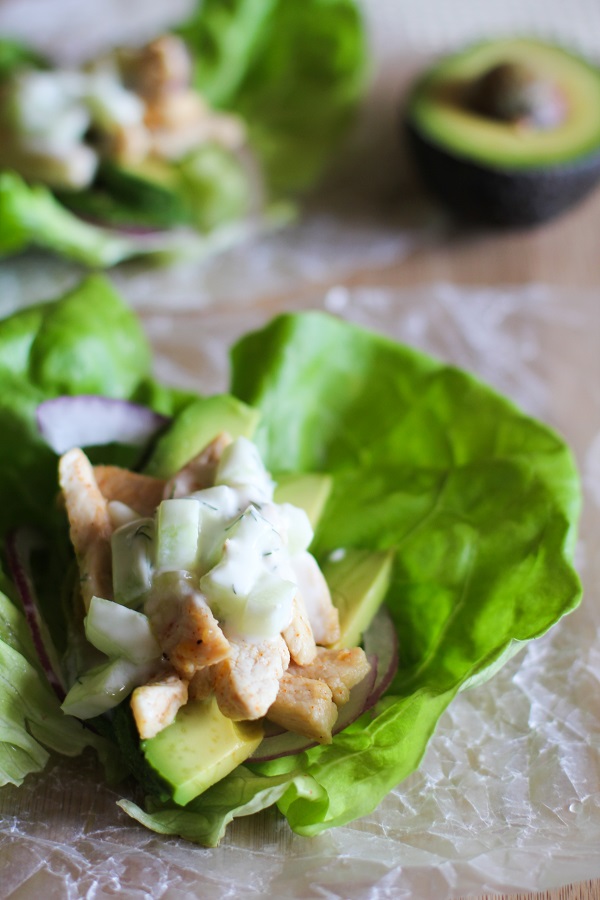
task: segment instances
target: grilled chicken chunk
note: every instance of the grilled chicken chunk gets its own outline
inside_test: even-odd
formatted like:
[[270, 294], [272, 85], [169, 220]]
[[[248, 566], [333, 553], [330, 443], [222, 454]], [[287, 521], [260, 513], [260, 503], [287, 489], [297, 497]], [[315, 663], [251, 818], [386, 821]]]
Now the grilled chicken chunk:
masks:
[[59, 480], [62, 490], [70, 526], [70, 536], [78, 563], [82, 598], [87, 612], [92, 596], [96, 595], [112, 600], [112, 569], [110, 539], [112, 527], [106, 501], [97, 484], [92, 466], [82, 450], [75, 448], [62, 455], [59, 462]]
[[292, 660], [301, 665], [312, 662], [316, 655], [317, 649], [315, 641], [304, 602], [301, 595], [297, 593], [293, 602], [293, 611], [291, 624], [281, 633], [288, 647]]
[[331, 689], [324, 682], [300, 675], [301, 667], [294, 667], [294, 671], [287, 671], [282, 677], [276, 699], [268, 711], [268, 718], [288, 730], [321, 743], [330, 743], [332, 739], [332, 728], [338, 716], [338, 706], [333, 702]]
[[332, 602], [328, 585], [314, 557], [310, 553], [306, 552], [295, 557], [292, 563], [298, 583], [299, 591], [304, 599], [307, 613], [316, 643], [325, 646], [331, 645], [339, 639], [340, 633], [338, 611]]
[[171, 595], [159, 592], [147, 601], [146, 611], [163, 652], [170, 663], [181, 677], [190, 680], [198, 670], [226, 659], [231, 654], [231, 648], [211, 610], [201, 593], [180, 580], [175, 583]]
[[180, 707], [188, 701], [188, 683], [174, 673], [165, 675], [134, 689], [130, 703], [135, 722], [141, 739], [149, 739], [153, 737], [173, 722]]
[[219, 707], [224, 715], [234, 720], [253, 720], [263, 717], [276, 699], [279, 689], [279, 683], [289, 664], [290, 657], [288, 649], [282, 636], [256, 643], [252, 643], [239, 639], [232, 639], [230, 643], [232, 652], [230, 657], [215, 666], [214, 691]]
[[188, 688], [188, 694], [190, 699], [196, 699], [201, 700], [208, 699], [214, 692], [214, 685], [216, 670], [216, 666], [207, 666], [197, 670], [190, 682]]
[[319, 680], [327, 684], [331, 691], [333, 700], [338, 707], [345, 704], [349, 698], [350, 690], [366, 676], [370, 669], [370, 665], [362, 648], [358, 647], [347, 649], [334, 650], [318, 647], [316, 657], [311, 663], [301, 666], [292, 664], [288, 671], [289, 675], [300, 676]]
[[332, 739], [332, 728], [337, 718], [339, 707], [348, 701], [350, 690], [366, 676], [370, 667], [363, 650], [359, 648], [332, 650], [318, 647], [315, 661], [303, 666], [292, 663], [281, 679], [279, 692], [275, 701], [268, 711], [268, 718], [286, 729], [322, 743], [330, 743]]
[[108, 502], [117, 501], [124, 504], [134, 510], [140, 517], [149, 517], [154, 514], [163, 497], [165, 481], [115, 466], [104, 466], [100, 465], [94, 467], [94, 473], [99, 489]]

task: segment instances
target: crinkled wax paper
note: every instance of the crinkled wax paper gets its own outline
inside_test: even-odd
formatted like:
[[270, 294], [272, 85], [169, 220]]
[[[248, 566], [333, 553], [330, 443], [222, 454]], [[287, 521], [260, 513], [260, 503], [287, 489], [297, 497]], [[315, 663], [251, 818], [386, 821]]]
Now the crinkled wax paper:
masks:
[[[319, 307], [384, 332], [474, 371], [518, 401], [528, 411], [555, 425], [576, 449], [587, 494], [579, 547], [579, 562], [587, 593], [581, 607], [505, 666], [489, 683], [459, 696], [444, 715], [418, 772], [395, 789], [371, 816], [313, 839], [296, 837], [273, 811], [232, 824], [220, 848], [209, 850], [154, 835], [131, 823], [113, 803], [121, 794], [104, 787], [93, 759], [54, 762], [45, 774], [28, 779], [23, 787], [0, 790], [0, 893], [20, 898], [47, 896], [105, 898], [121, 891], [138, 898], [247, 897], [258, 895], [306, 898], [457, 897], [489, 891], [534, 890], [600, 875], [600, 717], [597, 704], [600, 675], [600, 564], [597, 550], [600, 527], [600, 363], [598, 356], [600, 317], [595, 296], [536, 286], [490, 290], [442, 284], [403, 291], [377, 287], [349, 290], [341, 286], [281, 304], [281, 308]], [[145, 315], [147, 330], [157, 352], [157, 371], [173, 381], [211, 391], [223, 388], [227, 380], [227, 348], [238, 335], [268, 319], [266, 309], [240, 307]], [[190, 361], [187, 369], [180, 365], [182, 354]]]

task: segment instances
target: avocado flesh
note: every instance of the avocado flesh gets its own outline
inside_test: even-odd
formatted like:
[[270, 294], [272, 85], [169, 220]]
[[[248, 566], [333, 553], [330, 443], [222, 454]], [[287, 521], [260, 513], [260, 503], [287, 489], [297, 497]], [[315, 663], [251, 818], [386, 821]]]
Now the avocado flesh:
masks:
[[[513, 226], [537, 224], [553, 217], [582, 199], [595, 185], [600, 177], [600, 70], [578, 57], [560, 48], [536, 40], [496, 40], [476, 45], [437, 64], [417, 82], [409, 97], [405, 119], [409, 143], [425, 183], [453, 212], [485, 223]], [[492, 67], [506, 61], [524, 63], [541, 75], [548, 74], [564, 97], [566, 113], [560, 125], [545, 129], [494, 119], [471, 110], [465, 101], [469, 86]]]
[[221, 714], [215, 699], [193, 700], [180, 709], [174, 722], [154, 737], [141, 743], [146, 761], [173, 790], [173, 798], [176, 803], [184, 805], [222, 779], [253, 753], [262, 740], [263, 731], [261, 723], [235, 722]]
[[378, 551], [350, 548], [340, 558], [328, 559], [321, 567], [331, 592], [332, 600], [338, 611], [340, 623], [340, 638], [333, 647], [338, 648], [357, 646], [384, 599], [390, 584], [394, 551]]
[[127, 227], [141, 227], [153, 229], [161, 229], [187, 223], [189, 218], [177, 171], [170, 165], [157, 159], [149, 158], [133, 166], [126, 166], [107, 161], [101, 163], [92, 186], [85, 191], [64, 191], [59, 194], [61, 201], [76, 213], [96, 219], [108, 225]]
[[277, 484], [274, 494], [274, 501], [279, 504], [288, 503], [301, 508], [306, 512], [311, 525], [315, 529], [324, 509], [332, 488], [333, 480], [331, 476], [321, 473], [307, 473], [287, 474], [276, 477]]
[[184, 409], [166, 433], [159, 439], [145, 468], [145, 474], [160, 478], [170, 478], [198, 454], [221, 432], [228, 432], [233, 439], [243, 436], [251, 438], [255, 430], [259, 416], [258, 412], [229, 394], [222, 394], [200, 399], [192, 403]]
[[[600, 70], [578, 57], [560, 48], [525, 39], [487, 42], [448, 58], [433, 68], [416, 86], [409, 101], [408, 118], [412, 126], [425, 137], [463, 158], [473, 159], [480, 163], [503, 168], [537, 168], [556, 163], [569, 163], [600, 150]], [[468, 86], [493, 66], [507, 61], [525, 64], [542, 77], [546, 77], [557, 85], [566, 100], [566, 115], [559, 125], [550, 129], [532, 128], [516, 123], [507, 123], [473, 111], [464, 100]]]

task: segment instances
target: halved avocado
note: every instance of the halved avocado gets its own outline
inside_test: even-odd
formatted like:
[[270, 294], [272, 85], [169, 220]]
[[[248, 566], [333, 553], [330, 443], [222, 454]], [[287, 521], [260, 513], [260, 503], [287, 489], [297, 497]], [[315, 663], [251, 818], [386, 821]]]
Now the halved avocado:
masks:
[[518, 38], [483, 42], [442, 60], [421, 76], [409, 94], [405, 117], [409, 141], [426, 184], [456, 213], [484, 222], [505, 225], [530, 225], [552, 218], [581, 199], [600, 180], [600, 69], [565, 49], [533, 39]]

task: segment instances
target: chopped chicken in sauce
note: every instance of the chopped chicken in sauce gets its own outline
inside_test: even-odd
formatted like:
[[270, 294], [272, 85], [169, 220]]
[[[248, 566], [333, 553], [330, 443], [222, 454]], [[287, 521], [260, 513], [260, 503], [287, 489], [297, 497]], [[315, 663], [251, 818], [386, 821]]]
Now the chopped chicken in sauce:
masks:
[[70, 533], [80, 571], [81, 594], [86, 611], [95, 595], [137, 610], [160, 652], [149, 680], [147, 660], [131, 696], [131, 708], [141, 739], [151, 738], [173, 722], [179, 709], [189, 700], [215, 697], [222, 714], [236, 721], [267, 719], [322, 744], [330, 742], [339, 707], [347, 702], [352, 688], [365, 677], [370, 667], [362, 648], [331, 650], [340, 633], [338, 617], [324, 577], [307, 548], [313, 533], [305, 514], [293, 506], [273, 502], [273, 484], [251, 442], [221, 434], [167, 482], [112, 466], [93, 467], [80, 449], [69, 450], [60, 460], [60, 481], [70, 525]]

